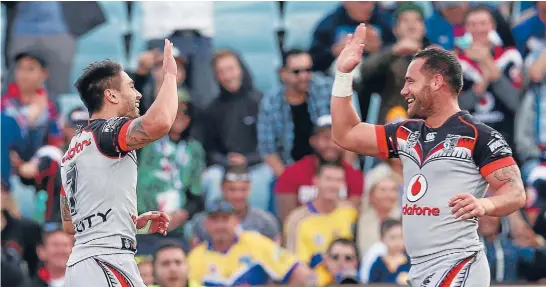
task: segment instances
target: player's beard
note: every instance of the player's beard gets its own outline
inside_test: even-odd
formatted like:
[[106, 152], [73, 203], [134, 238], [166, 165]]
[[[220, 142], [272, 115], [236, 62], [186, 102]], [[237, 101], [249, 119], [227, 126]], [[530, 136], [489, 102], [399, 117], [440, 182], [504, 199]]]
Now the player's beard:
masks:
[[411, 108], [408, 107], [408, 114], [409, 118], [420, 119], [426, 119], [432, 114], [433, 110], [434, 101], [432, 93], [429, 85], [423, 87], [418, 94], [420, 95], [415, 94], [415, 99], [413, 103]]
[[132, 119], [136, 118], [140, 116], [140, 112], [138, 106], [137, 108], [135, 102], [129, 99], [125, 102], [125, 111], [126, 111], [124, 116]]

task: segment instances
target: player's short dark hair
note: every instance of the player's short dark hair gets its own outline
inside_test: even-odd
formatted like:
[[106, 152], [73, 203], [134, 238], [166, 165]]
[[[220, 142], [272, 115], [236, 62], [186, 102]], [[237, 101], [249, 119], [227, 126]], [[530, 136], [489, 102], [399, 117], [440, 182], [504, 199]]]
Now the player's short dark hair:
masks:
[[185, 255], [185, 251], [182, 245], [178, 242], [173, 240], [166, 239], [161, 241], [160, 241], [156, 248], [152, 257], [152, 262], [154, 265], [156, 260], [159, 252], [165, 249], [178, 249], [182, 251]]
[[387, 231], [388, 231], [394, 227], [403, 225], [402, 224], [402, 222], [398, 220], [394, 219], [386, 219], [381, 225], [380, 229], [380, 233], [381, 237], [383, 237]]
[[424, 59], [425, 61], [421, 69], [423, 71], [429, 74], [441, 74], [455, 93], [459, 94], [463, 86], [462, 68], [457, 58], [452, 52], [439, 48], [428, 48], [418, 52], [414, 55], [413, 60], [420, 59]]
[[307, 54], [307, 51], [305, 51], [301, 49], [293, 48], [294, 49], [290, 49], [284, 52], [283, 53], [282, 57], [283, 63], [283, 67], [285, 67], [287, 66], [288, 58], [292, 56], [303, 54]]
[[95, 62], [86, 67], [81, 75], [76, 82], [75, 86], [79, 94], [82, 101], [89, 111], [90, 115], [98, 111], [102, 108], [104, 101], [104, 91], [107, 89], [119, 89], [120, 83], [118, 76], [123, 70], [122, 66], [120, 64], [110, 60], [105, 60], [101, 61]]
[[332, 161], [326, 160], [320, 160], [317, 168], [315, 173], [318, 177], [322, 173], [323, 169], [330, 167], [338, 168], [343, 169], [343, 164], [342, 166], [341, 160], [330, 160]]
[[496, 24], [496, 21], [494, 16], [489, 7], [485, 5], [481, 4], [479, 5], [473, 6], [468, 9], [465, 14], [464, 20], [465, 24], [468, 19], [469, 15], [470, 15], [477, 12], [485, 12], [488, 14], [489, 14], [491, 20]]

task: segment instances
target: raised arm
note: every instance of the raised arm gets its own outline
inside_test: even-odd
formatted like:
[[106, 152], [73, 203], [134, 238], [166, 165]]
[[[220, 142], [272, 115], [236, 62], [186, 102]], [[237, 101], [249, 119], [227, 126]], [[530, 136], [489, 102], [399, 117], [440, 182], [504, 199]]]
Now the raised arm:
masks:
[[337, 61], [337, 69], [332, 94], [331, 104], [332, 126], [332, 139], [340, 146], [345, 149], [367, 155], [376, 156], [380, 156], [380, 150], [376, 133], [377, 126], [366, 123], [362, 123], [357, 113], [352, 104], [351, 97], [353, 89], [353, 85], [351, 72], [361, 62], [366, 36], [366, 25], [360, 24], [357, 28], [354, 35], [350, 34], [347, 38], [345, 46]]
[[177, 114], [178, 106], [177, 79], [177, 66], [173, 54], [172, 48], [173, 44], [167, 39], [165, 41], [163, 65], [164, 76], [162, 84], [157, 96], [153, 103], [144, 115], [132, 121], [126, 131], [126, 151], [138, 149], [162, 137], [167, 134], [175, 120]]

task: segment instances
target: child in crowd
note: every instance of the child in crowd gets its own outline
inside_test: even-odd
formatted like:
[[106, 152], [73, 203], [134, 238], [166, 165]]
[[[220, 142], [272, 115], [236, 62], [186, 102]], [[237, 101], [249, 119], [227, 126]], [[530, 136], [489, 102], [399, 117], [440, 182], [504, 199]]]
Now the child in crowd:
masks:
[[401, 285], [407, 285], [407, 276], [410, 269], [410, 260], [405, 251], [403, 236], [402, 225], [400, 221], [392, 219], [386, 219], [381, 226], [381, 239], [387, 247], [387, 254], [378, 258], [371, 267], [369, 281], [371, 283], [393, 283]]

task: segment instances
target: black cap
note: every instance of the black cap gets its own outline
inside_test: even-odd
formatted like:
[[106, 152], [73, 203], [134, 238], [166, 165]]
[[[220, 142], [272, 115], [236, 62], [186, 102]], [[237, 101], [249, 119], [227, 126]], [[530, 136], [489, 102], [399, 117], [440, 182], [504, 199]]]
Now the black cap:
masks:
[[87, 123], [89, 119], [89, 114], [88, 112], [85, 108], [79, 107], [72, 109], [67, 115], [66, 118], [65, 125], [72, 127], [76, 127], [81, 125], [85, 126]]
[[25, 58], [31, 58], [39, 62], [40, 64], [43, 68], [47, 68], [47, 63], [45, 59], [40, 52], [36, 51], [25, 51], [20, 53], [15, 56], [15, 60], [17, 63], [20, 59]]
[[234, 209], [230, 203], [222, 199], [218, 199], [213, 201], [206, 204], [205, 208], [205, 212], [210, 215], [210, 214], [221, 213], [234, 213]]

